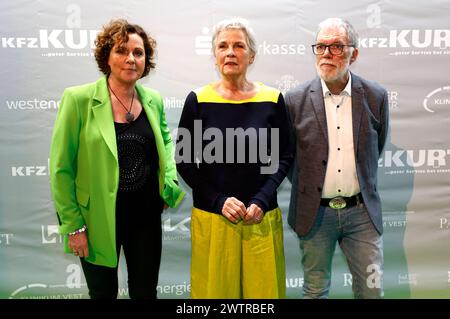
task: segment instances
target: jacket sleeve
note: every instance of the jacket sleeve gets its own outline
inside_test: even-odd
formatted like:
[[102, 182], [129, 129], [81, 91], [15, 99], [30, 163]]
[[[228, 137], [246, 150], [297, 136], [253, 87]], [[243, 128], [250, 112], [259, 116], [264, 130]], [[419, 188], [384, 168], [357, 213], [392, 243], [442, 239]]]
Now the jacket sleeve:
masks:
[[159, 123], [164, 145], [165, 149], [165, 172], [164, 181], [163, 198], [166, 204], [173, 208], [178, 206], [185, 194], [179, 186], [178, 183], [176, 166], [174, 156], [174, 148], [173, 141], [171, 135], [170, 130], [167, 124], [162, 98], [159, 94], [160, 116], [160, 123]]
[[214, 212], [220, 214], [226, 197], [214, 188], [212, 183], [207, 181], [202, 175], [197, 163], [197, 158], [202, 155], [195, 149], [194, 134], [203, 132], [195, 132], [195, 120], [200, 120], [198, 114], [198, 102], [195, 92], [190, 92], [186, 99], [180, 119], [176, 147], [176, 159], [178, 171], [183, 179], [197, 195], [201, 197], [210, 207], [214, 207]]
[[380, 130], [378, 145], [379, 155], [380, 157], [384, 148], [388, 133], [389, 129], [389, 107], [387, 91], [384, 91], [384, 94], [380, 112], [381, 132]]
[[287, 177], [289, 181], [292, 185], [294, 171], [295, 167], [296, 145], [296, 136], [294, 127], [293, 110], [294, 107], [291, 99], [292, 95], [290, 91], [288, 91], [285, 95], [285, 105], [287, 110], [287, 114], [289, 122], [290, 135], [291, 141], [290, 139], [293, 155], [293, 159], [287, 174]]
[[80, 210], [76, 197], [76, 191], [75, 180], [77, 168], [77, 157], [81, 124], [81, 119], [76, 96], [68, 89], [66, 89], [61, 100], [53, 131], [50, 152], [49, 166], [51, 191], [60, 225], [58, 230], [62, 234], [66, 234], [82, 227], [85, 223]]
[[283, 97], [280, 93], [276, 107], [276, 117], [272, 125], [272, 130], [271, 134], [274, 134], [273, 128], [278, 129], [279, 134], [277, 144], [278, 142], [278, 156], [274, 156], [273, 152], [275, 147], [271, 146], [272, 153], [270, 166], [275, 166], [273, 171], [255, 196], [251, 199], [250, 204], [255, 203], [265, 212], [266, 212], [269, 206], [270, 198], [276, 196], [277, 189], [288, 173], [294, 157], [294, 145], [293, 134], [289, 117]]

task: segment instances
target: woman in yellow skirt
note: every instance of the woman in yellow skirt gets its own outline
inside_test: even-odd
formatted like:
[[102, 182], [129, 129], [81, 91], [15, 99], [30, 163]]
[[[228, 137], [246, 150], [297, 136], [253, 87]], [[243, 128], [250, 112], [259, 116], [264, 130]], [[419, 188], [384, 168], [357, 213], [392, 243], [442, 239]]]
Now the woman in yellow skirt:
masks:
[[191, 265], [191, 298], [285, 298], [285, 270], [282, 216], [277, 201], [277, 188], [285, 177], [293, 158], [293, 147], [290, 137], [290, 125], [282, 94], [277, 90], [261, 83], [247, 80], [247, 69], [255, 60], [256, 46], [253, 34], [245, 19], [236, 18], [219, 22], [214, 28], [212, 47], [217, 69], [221, 76], [220, 80], [206, 85], [189, 93], [186, 99], [178, 128], [177, 151], [177, 168], [186, 183], [192, 188], [193, 202], [191, 225], [192, 252]]

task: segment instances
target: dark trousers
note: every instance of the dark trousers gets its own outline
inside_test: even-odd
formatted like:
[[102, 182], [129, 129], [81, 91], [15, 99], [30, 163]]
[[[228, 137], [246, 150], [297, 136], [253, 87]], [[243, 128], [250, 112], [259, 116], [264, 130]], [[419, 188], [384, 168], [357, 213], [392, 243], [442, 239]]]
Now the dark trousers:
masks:
[[[127, 267], [128, 277], [128, 287], [129, 297], [133, 299], [156, 299], [158, 278], [161, 256], [162, 243], [161, 222], [161, 214], [163, 207], [163, 203], [161, 199], [155, 198], [142, 207], [137, 207], [136, 201], [124, 200], [120, 200], [118, 195], [116, 214], [116, 231], [117, 253], [119, 257], [121, 247], [123, 247]], [[88, 262], [81, 258], [81, 263], [89, 291], [89, 295], [91, 299], [116, 299], [118, 291], [118, 282], [117, 267], [113, 268], [97, 265]], [[140, 201], [142, 205], [142, 197]]]

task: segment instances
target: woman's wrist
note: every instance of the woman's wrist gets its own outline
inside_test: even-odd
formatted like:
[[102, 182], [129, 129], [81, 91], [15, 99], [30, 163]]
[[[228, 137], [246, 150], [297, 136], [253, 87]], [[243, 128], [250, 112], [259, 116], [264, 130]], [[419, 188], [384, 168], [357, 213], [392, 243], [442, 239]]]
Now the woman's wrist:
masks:
[[83, 225], [82, 228], [78, 229], [73, 232], [68, 233], [69, 236], [71, 236], [85, 232], [86, 232], [87, 228], [87, 225]]

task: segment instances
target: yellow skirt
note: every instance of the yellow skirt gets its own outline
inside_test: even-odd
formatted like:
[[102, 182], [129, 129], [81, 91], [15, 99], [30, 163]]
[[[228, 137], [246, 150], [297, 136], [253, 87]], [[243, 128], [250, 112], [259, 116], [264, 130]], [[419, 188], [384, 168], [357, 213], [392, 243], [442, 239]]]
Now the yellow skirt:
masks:
[[207, 212], [194, 207], [192, 210], [191, 227], [192, 255], [191, 262], [191, 298], [212, 299], [222, 299], [243, 298], [248, 299], [285, 298], [286, 291], [285, 280], [285, 264], [283, 240], [283, 230], [281, 209], [277, 208], [266, 213], [261, 223], [254, 225], [245, 225], [241, 222], [234, 224], [221, 215]]

